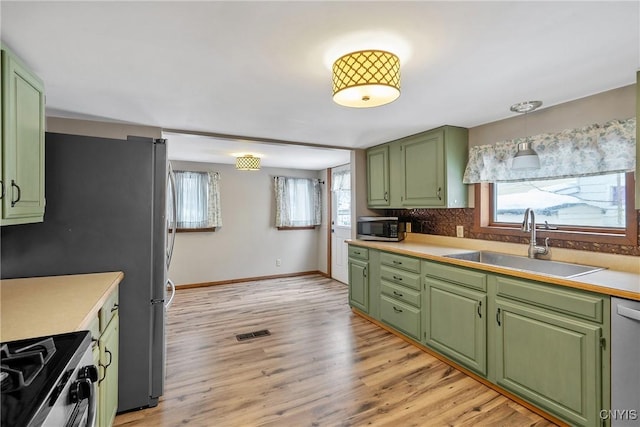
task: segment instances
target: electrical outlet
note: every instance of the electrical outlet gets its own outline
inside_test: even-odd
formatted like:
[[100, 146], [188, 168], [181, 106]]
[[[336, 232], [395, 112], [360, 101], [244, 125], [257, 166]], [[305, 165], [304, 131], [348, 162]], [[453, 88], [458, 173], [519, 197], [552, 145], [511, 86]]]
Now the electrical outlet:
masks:
[[460, 225], [459, 225], [457, 226], [456, 227], [456, 236], [460, 238], [464, 237], [464, 226]]
[[281, 265], [281, 259], [279, 258], [277, 258], [275, 262], [276, 263], [276, 267], [280, 267]]

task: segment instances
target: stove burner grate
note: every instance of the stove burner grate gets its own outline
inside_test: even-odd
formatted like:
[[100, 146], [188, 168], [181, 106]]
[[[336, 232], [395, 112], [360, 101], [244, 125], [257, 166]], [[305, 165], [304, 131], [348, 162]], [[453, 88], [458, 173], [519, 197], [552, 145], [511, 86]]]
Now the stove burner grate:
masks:
[[8, 344], [3, 344], [0, 348], [1, 391], [6, 393], [15, 391], [30, 385], [53, 355], [57, 351], [52, 337], [50, 337], [27, 346], [18, 348], [9, 348]]

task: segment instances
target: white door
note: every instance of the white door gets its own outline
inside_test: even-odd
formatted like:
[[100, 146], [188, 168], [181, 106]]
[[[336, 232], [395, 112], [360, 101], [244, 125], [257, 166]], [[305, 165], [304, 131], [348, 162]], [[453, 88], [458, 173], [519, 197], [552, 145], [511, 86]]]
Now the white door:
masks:
[[332, 278], [347, 284], [348, 282], [348, 247], [345, 241], [351, 238], [351, 182], [350, 165], [345, 165], [332, 169], [332, 186], [331, 239], [331, 266]]

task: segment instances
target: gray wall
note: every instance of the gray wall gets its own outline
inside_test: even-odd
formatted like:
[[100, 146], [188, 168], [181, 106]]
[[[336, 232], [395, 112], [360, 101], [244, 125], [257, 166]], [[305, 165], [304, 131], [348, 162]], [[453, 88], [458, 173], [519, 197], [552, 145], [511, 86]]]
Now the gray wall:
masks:
[[469, 129], [469, 146], [489, 144], [512, 138], [561, 131], [561, 130], [581, 127], [596, 123], [601, 123], [615, 119], [628, 119], [636, 116], [636, 85], [631, 85], [550, 107], [543, 106], [538, 110], [528, 114], [525, 121], [524, 115], [515, 113], [510, 118], [482, 125]]
[[[515, 113], [513, 117], [482, 125], [469, 129], [469, 146], [490, 144], [513, 138], [552, 132], [556, 132], [566, 129], [577, 128], [597, 123], [602, 123], [616, 119], [628, 119], [636, 116], [636, 85], [631, 85], [550, 107], [543, 106], [537, 111], [527, 114], [526, 121], [524, 115]], [[474, 207], [474, 192], [469, 190], [469, 206]], [[639, 185], [639, 180], [636, 180], [636, 189]], [[640, 206], [637, 200], [635, 206]]]

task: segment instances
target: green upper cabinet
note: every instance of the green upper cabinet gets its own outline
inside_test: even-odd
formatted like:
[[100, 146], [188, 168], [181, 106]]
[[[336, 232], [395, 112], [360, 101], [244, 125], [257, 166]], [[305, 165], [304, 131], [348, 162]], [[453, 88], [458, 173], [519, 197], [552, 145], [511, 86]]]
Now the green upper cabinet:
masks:
[[[371, 148], [367, 151], [368, 168], [369, 207], [408, 208], [442, 208], [467, 207], [467, 186], [462, 183], [468, 152], [468, 129], [449, 126], [445, 126], [440, 128], [403, 138], [384, 145]], [[382, 152], [389, 161], [383, 165], [388, 169], [382, 169]]]
[[41, 80], [27, 69], [19, 60], [3, 47], [1, 55], [2, 61], [2, 114], [1, 165], [2, 179], [2, 214], [1, 225], [30, 223], [43, 221], [45, 205], [44, 188], [44, 144], [45, 122], [44, 108], [45, 104], [44, 86]]
[[401, 206], [444, 206], [444, 187], [445, 179], [443, 158], [444, 148], [444, 142], [443, 131], [436, 131], [399, 141], [400, 160]]
[[368, 191], [367, 195], [368, 205], [372, 207], [388, 207], [390, 204], [390, 195], [389, 186], [390, 182], [389, 171], [389, 145], [383, 145], [371, 149], [367, 151], [367, 187]]

